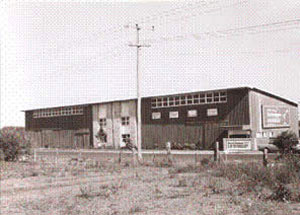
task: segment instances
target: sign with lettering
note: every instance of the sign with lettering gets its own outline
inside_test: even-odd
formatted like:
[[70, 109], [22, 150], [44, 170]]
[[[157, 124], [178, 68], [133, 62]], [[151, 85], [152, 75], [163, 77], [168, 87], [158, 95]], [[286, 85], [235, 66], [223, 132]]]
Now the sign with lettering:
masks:
[[210, 108], [212, 109], [207, 109], [207, 116], [217, 116], [218, 114], [218, 109], [216, 108]]
[[265, 128], [284, 127], [289, 127], [290, 125], [290, 110], [288, 107], [278, 106], [263, 106], [262, 110], [263, 114], [263, 127]]
[[225, 138], [223, 139], [225, 146], [225, 151], [244, 151], [251, 150], [251, 139], [247, 138], [233, 138], [229, 139]]

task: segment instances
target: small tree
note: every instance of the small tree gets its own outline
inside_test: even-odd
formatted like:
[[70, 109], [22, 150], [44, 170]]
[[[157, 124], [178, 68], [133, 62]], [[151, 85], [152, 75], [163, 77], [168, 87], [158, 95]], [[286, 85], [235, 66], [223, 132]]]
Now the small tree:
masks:
[[17, 159], [20, 149], [20, 144], [18, 140], [15, 136], [10, 133], [5, 133], [1, 132], [0, 135], [0, 147], [2, 150], [4, 154], [4, 159], [7, 161], [13, 161]]
[[298, 143], [297, 135], [294, 132], [290, 131], [285, 131], [278, 135], [272, 143], [274, 145], [279, 149], [282, 155], [291, 153], [293, 151], [293, 147], [297, 145]]

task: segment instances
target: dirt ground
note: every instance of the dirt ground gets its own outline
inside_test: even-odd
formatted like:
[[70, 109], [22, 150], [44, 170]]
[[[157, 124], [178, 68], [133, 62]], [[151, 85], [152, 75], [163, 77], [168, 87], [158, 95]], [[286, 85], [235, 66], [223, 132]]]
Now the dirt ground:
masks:
[[247, 195], [238, 195], [233, 188], [235, 183], [222, 178], [215, 177], [209, 169], [195, 173], [189, 172], [181, 173], [173, 167], [166, 167], [158, 164], [154, 165], [146, 165], [134, 167], [129, 163], [120, 164], [116, 163], [97, 163], [63, 162], [48, 162], [8, 163], [2, 162], [1, 167], [1, 214], [28, 214], [32, 215], [79, 214], [105, 214], [109, 215], [118, 214], [178, 214], [237, 215], [241, 214], [256, 215], [273, 214], [292, 215], [300, 214], [300, 205], [282, 202], [262, 200], [251, 194]]

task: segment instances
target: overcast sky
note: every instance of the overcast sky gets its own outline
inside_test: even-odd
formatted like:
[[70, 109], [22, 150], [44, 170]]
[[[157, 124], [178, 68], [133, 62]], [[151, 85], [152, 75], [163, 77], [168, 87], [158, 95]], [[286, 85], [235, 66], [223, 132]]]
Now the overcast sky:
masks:
[[139, 23], [142, 28], [140, 32], [140, 43], [152, 45], [141, 50], [140, 70], [142, 74], [142, 96], [156, 95], [221, 88], [245, 86], [256, 87], [297, 102], [300, 98], [300, 1], [290, 0], [209, 0], [188, 2], [176, 1], [154, 1], [150, 2], [134, 1], [119, 3], [111, 1], [93, 3], [52, 1], [36, 2], [21, 2], [1, 1], [1, 126], [16, 125], [24, 126], [24, 115], [20, 110], [75, 104], [106, 101], [116, 99], [134, 98], [136, 94], [136, 49], [127, 45], [135, 42], [136, 33], [134, 27], [135, 23]]

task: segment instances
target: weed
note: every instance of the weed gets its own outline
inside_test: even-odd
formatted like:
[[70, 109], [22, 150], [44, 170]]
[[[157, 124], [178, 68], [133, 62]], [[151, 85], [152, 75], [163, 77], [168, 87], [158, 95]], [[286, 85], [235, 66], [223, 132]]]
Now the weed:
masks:
[[39, 175], [38, 172], [34, 171], [32, 172], [31, 172], [30, 176], [33, 177], [35, 177]]
[[202, 166], [206, 166], [210, 164], [211, 162], [211, 160], [207, 158], [205, 158], [200, 161], [200, 162]]
[[144, 211], [142, 207], [137, 205], [134, 205], [134, 206], [130, 208], [129, 212], [130, 214], [142, 212]]
[[185, 166], [179, 166], [178, 168], [178, 166], [171, 169], [170, 168], [169, 174], [187, 173], [198, 173], [202, 171], [202, 168], [199, 166], [195, 166], [197, 167], [193, 166], [195, 165], [189, 164]]
[[172, 167], [172, 163], [167, 161], [168, 160], [162, 159], [164, 160], [156, 161], [155, 160], [154, 165], [155, 167], [164, 168]]
[[91, 185], [88, 185], [84, 186], [80, 186], [80, 192], [81, 194], [77, 196], [79, 197], [88, 199], [92, 197], [93, 197], [91, 187]]
[[187, 180], [184, 178], [180, 179], [178, 181], [177, 187], [187, 187]]
[[101, 196], [107, 198], [117, 193], [120, 189], [125, 187], [123, 183], [123, 181], [121, 181], [121, 182], [109, 184], [103, 184], [99, 186], [93, 186], [92, 188], [91, 184], [80, 186], [80, 194], [76, 196], [83, 198], [89, 199], [95, 197], [99, 197]]
[[258, 201], [250, 199], [245, 199], [241, 205], [243, 214], [248, 215], [271, 215], [276, 214], [277, 209], [272, 202], [266, 202], [268, 201], [261, 202], [263, 201]]

